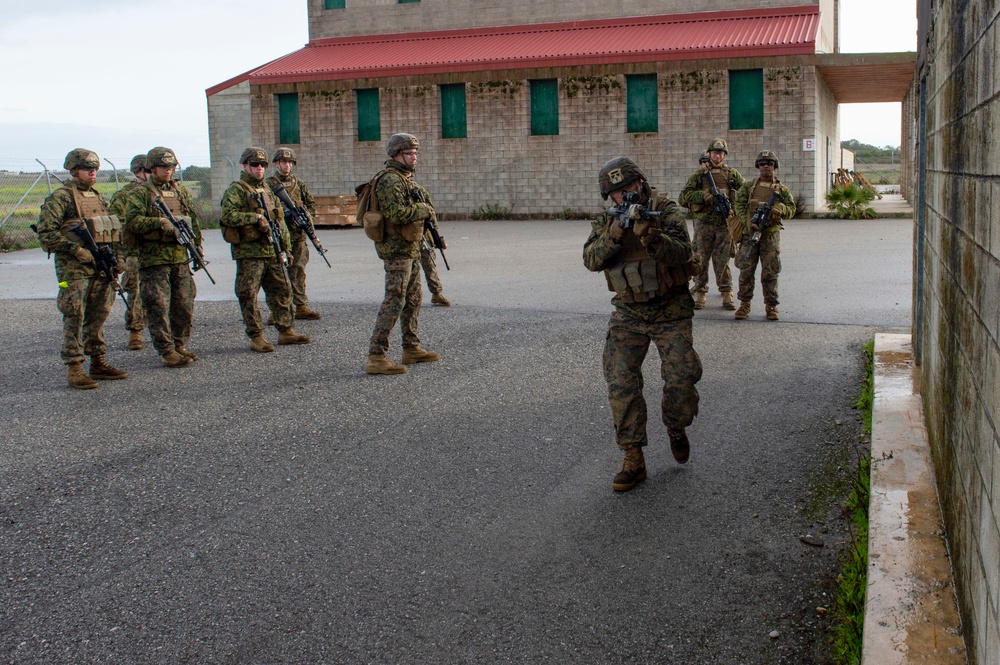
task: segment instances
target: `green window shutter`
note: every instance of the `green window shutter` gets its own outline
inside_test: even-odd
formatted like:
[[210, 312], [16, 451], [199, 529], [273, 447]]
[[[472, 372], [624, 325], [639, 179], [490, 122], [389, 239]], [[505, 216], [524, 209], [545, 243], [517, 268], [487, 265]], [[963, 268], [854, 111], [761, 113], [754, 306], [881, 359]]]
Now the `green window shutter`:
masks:
[[530, 99], [531, 135], [559, 135], [558, 96], [557, 79], [543, 79], [541, 80], [530, 80]]
[[398, 4], [410, 3], [415, 2], [420, 2], [420, 0], [398, 0]]
[[357, 107], [358, 141], [381, 141], [379, 98], [379, 91], [377, 87], [370, 89], [357, 89]]
[[729, 126], [731, 130], [754, 129], [764, 129], [764, 106], [763, 69], [750, 69], [748, 70], [730, 70], [729, 75]]
[[466, 103], [466, 92], [464, 83], [457, 84], [446, 84], [440, 86], [441, 98], [442, 138], [466, 138], [467, 134]]
[[345, 0], [324, 0], [324, 10], [337, 9], [341, 9], [345, 8]]
[[657, 80], [656, 73], [647, 75], [626, 75], [627, 132], [631, 133], [644, 132], [658, 132], [658, 113]]
[[284, 144], [300, 144], [299, 104], [298, 93], [277, 94], [278, 102], [279, 136], [279, 143]]

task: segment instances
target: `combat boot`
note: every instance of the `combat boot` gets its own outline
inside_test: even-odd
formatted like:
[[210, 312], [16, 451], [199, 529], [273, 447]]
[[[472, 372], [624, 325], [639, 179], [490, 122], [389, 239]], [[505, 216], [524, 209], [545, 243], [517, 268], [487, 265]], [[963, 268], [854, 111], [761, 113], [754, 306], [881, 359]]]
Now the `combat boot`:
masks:
[[198, 355], [193, 352], [188, 350], [182, 345], [175, 345], [175, 351], [180, 355], [187, 358], [191, 361], [196, 361], [200, 359]]
[[294, 314], [294, 318], [300, 320], [318, 320], [322, 318], [320, 313], [308, 307], [308, 305], [298, 305]]
[[776, 305], [765, 305], [766, 315], [767, 320], [779, 320], [779, 314], [778, 309]]
[[722, 301], [722, 307], [727, 310], [735, 310], [734, 298], [732, 292], [726, 292], [722, 294], [723, 303]]
[[172, 347], [161, 354], [162, 364], [167, 367], [176, 368], [187, 366], [191, 363], [191, 359], [177, 352], [175, 348]]
[[126, 379], [128, 376], [128, 372], [123, 370], [118, 369], [105, 362], [103, 355], [95, 355], [91, 357], [90, 370], [90, 378], [100, 380], [115, 380]]
[[273, 314], [269, 314], [267, 321], [267, 325], [272, 326], [276, 325], [275, 324], [275, 320]]
[[669, 427], [667, 430], [670, 441], [671, 451], [675, 460], [682, 465], [688, 461], [690, 454], [690, 444], [684, 427]]
[[427, 351], [418, 346], [404, 347], [402, 357], [403, 364], [410, 364], [428, 362], [433, 362], [439, 360], [440, 353]]
[[283, 331], [280, 331], [278, 337], [278, 345], [299, 345], [308, 344], [311, 342], [311, 338], [306, 335], [297, 333], [292, 327]]
[[636, 484], [645, 480], [647, 476], [644, 458], [641, 446], [634, 446], [626, 450], [624, 459], [620, 470], [614, 477], [612, 486], [614, 491], [627, 491], [632, 489]]
[[390, 360], [382, 353], [369, 353], [365, 368], [366, 373], [371, 374], [401, 374], [407, 371], [405, 367]]
[[433, 304], [446, 307], [450, 306], [451, 304], [450, 300], [444, 296], [440, 292], [432, 295], [431, 302]]
[[741, 301], [740, 307], [736, 312], [734, 318], [737, 320], [743, 320], [747, 318], [750, 313], [751, 309], [751, 301]]
[[98, 383], [85, 373], [80, 362], [75, 362], [68, 365], [68, 385], [74, 388], [83, 390], [90, 389], [98, 388]]
[[699, 310], [704, 308], [706, 304], [706, 293], [694, 293], [694, 309]]
[[267, 353], [275, 351], [275, 347], [262, 336], [264, 335], [257, 335], [251, 339], [250, 347], [252, 351], [260, 353]]
[[139, 350], [143, 348], [143, 343], [142, 338], [141, 331], [137, 330], [131, 330], [129, 336], [128, 349], [133, 350]]

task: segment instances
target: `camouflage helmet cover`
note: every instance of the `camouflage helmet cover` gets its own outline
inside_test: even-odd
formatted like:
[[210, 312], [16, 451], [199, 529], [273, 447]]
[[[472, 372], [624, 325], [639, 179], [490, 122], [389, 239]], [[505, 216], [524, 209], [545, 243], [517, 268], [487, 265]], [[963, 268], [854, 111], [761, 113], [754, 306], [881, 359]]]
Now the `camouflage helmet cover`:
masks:
[[419, 149], [419, 141], [415, 135], [404, 133], [399, 133], [391, 136], [387, 144], [386, 153], [391, 158], [401, 151], [407, 149]]
[[708, 152], [706, 151], [701, 154], [698, 161], [700, 165], [701, 164], [702, 164], [710, 162], [710, 157]]
[[762, 162], [768, 160], [774, 162], [774, 168], [779, 169], [779, 161], [777, 155], [773, 151], [767, 150], [762, 150], [757, 155], [755, 161], [755, 167], [759, 167]]
[[295, 152], [289, 148], [281, 147], [276, 150], [271, 159], [272, 162], [285, 161], [295, 164], [297, 161]]
[[262, 147], [251, 146], [244, 150], [240, 158], [240, 164], [243, 165], [252, 162], [260, 162], [265, 164], [265, 165], [269, 163], [267, 154]]
[[146, 161], [147, 157], [146, 154], [138, 154], [133, 157], [130, 163], [130, 171], [133, 173], [137, 173], [146, 169]]
[[161, 146], [157, 146], [148, 151], [146, 155], [146, 168], [163, 167], [175, 167], [179, 164], [175, 154], [171, 149]]
[[721, 138], [714, 138], [710, 143], [705, 152], [710, 152], [714, 150], [720, 150], [727, 154], [728, 154], [728, 145], [725, 139]]
[[600, 169], [598, 178], [601, 196], [606, 201], [610, 193], [628, 185], [637, 180], [647, 181], [646, 175], [636, 163], [627, 157], [616, 157], [605, 163]]
[[69, 152], [65, 159], [63, 168], [70, 170], [77, 168], [100, 169], [100, 160], [97, 154], [89, 149], [78, 148]]

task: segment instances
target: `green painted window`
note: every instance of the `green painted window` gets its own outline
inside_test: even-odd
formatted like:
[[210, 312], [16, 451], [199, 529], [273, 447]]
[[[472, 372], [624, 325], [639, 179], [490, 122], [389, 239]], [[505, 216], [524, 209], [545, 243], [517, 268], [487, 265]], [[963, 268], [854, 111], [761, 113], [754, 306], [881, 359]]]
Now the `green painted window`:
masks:
[[658, 132], [658, 113], [657, 80], [656, 73], [647, 75], [626, 75], [626, 82], [627, 132], [631, 133], [644, 132]]
[[467, 134], [466, 103], [466, 92], [464, 83], [440, 85], [441, 100], [442, 138], [466, 138]]
[[357, 107], [358, 141], [381, 141], [379, 98], [379, 91], [376, 87], [371, 89], [357, 89]]
[[420, 2], [420, 0], [398, 0], [398, 4], [410, 3], [415, 2]]
[[531, 135], [559, 135], [558, 96], [557, 79], [542, 79], [540, 80], [530, 80], [530, 99]]
[[345, 8], [345, 0], [324, 0], [324, 9], [328, 10], [333, 9], [341, 9]]
[[279, 143], [284, 144], [298, 144], [300, 140], [299, 105], [298, 93], [277, 94], [278, 107]]
[[763, 69], [750, 69], [748, 70], [729, 70], [729, 126], [732, 130], [755, 129], [764, 129], [764, 102]]

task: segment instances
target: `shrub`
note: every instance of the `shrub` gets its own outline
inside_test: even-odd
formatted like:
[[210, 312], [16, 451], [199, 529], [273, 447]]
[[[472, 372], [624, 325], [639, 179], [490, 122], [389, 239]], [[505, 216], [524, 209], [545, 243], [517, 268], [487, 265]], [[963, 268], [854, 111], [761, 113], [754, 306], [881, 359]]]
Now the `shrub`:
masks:
[[830, 189], [826, 195], [827, 208], [835, 213], [838, 218], [855, 220], [877, 218], [877, 214], [869, 205], [876, 195], [874, 191], [868, 188], [864, 188], [853, 182], [846, 185], [837, 185]]
[[498, 202], [491, 204], [488, 203], [480, 207], [478, 211], [471, 214], [473, 220], [498, 220], [509, 219], [511, 214], [511, 210], [502, 206]]

